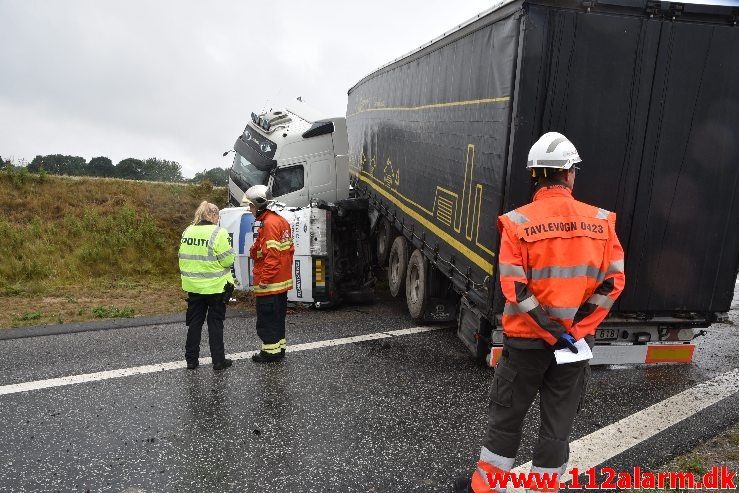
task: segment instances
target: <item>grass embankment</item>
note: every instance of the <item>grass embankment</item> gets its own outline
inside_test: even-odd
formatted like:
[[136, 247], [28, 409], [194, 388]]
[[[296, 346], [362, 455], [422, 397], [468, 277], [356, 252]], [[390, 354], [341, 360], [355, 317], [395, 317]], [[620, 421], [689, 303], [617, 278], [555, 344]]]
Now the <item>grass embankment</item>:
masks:
[[[676, 457], [657, 471], [678, 472], [689, 472], [694, 474], [696, 478], [700, 478], [715, 466], [724, 466], [729, 470], [739, 472], [739, 422], [721, 434], [713, 438], [686, 454]], [[666, 489], [633, 490], [634, 493], [681, 493], [719, 491], [715, 489], [697, 489], [670, 488]], [[739, 480], [739, 474], [736, 479]]]
[[203, 199], [224, 207], [227, 200], [227, 189], [216, 189], [208, 184], [188, 185], [91, 178], [73, 178], [12, 172], [0, 171], [0, 256], [0, 328], [61, 323], [96, 319], [182, 312], [185, 308], [184, 295], [179, 286], [177, 251], [181, 233], [190, 222], [197, 206]]

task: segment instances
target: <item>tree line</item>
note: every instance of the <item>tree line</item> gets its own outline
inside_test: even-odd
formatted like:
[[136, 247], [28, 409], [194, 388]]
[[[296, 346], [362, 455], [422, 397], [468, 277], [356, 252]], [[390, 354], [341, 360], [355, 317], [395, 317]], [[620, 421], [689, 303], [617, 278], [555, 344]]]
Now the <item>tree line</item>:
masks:
[[[223, 168], [214, 168], [197, 173], [192, 179], [183, 178], [181, 165], [177, 162], [155, 158], [144, 159], [126, 158], [115, 164], [107, 157], [93, 157], [88, 163], [83, 157], [55, 154], [45, 156], [37, 155], [26, 167], [28, 172], [58, 175], [102, 177], [153, 181], [198, 183], [208, 181], [217, 186], [226, 186], [228, 182], [228, 170]], [[6, 167], [12, 164], [8, 161], [4, 161], [0, 157], [0, 162]]]

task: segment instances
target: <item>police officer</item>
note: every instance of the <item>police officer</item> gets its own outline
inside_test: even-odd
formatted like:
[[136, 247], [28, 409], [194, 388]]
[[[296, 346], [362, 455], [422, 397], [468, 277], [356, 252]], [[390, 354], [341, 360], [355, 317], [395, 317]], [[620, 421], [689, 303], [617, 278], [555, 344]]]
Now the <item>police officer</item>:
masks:
[[567, 348], [576, 353], [575, 342], [583, 338], [592, 348], [595, 331], [625, 286], [624, 253], [616, 234], [614, 213], [575, 200], [572, 195], [579, 155], [574, 145], [562, 134], [550, 132], [543, 135], [530, 149], [527, 165], [536, 184], [533, 201], [498, 218], [501, 241], [498, 267], [502, 291], [506, 300], [502, 320], [504, 335], [504, 349], [493, 378], [488, 429], [477, 465], [471, 479], [456, 482], [456, 491], [483, 493], [505, 491], [505, 486], [490, 484], [490, 479], [511, 469], [519, 447], [524, 416], [538, 393], [540, 397], [541, 424], [533, 454], [531, 472], [565, 475], [569, 455], [568, 438], [582, 401], [590, 370], [588, 360], [557, 366], [552, 349]]
[[219, 208], [213, 204], [203, 201], [197, 209], [192, 224], [183, 232], [179, 251], [179, 261], [182, 289], [188, 293], [188, 304], [186, 316], [186, 323], [188, 330], [185, 348], [185, 356], [188, 369], [197, 369], [202, 326], [207, 317], [210, 350], [214, 370], [222, 370], [231, 366], [233, 361], [225, 358], [223, 335], [226, 305], [233, 291], [234, 281], [231, 270], [235, 257], [226, 229], [217, 226], [219, 219]]
[[247, 190], [242, 201], [242, 206], [247, 205], [257, 221], [261, 224], [254, 242], [250, 250], [250, 256], [254, 262], [253, 274], [254, 292], [256, 299], [257, 320], [256, 324], [258, 335], [262, 341], [261, 351], [251, 357], [255, 363], [263, 363], [281, 360], [284, 356], [286, 347], [285, 326], [287, 303], [287, 292], [293, 287], [292, 270], [294, 250], [291, 227], [285, 219], [267, 208], [271, 198], [270, 190], [265, 185], [255, 185]]

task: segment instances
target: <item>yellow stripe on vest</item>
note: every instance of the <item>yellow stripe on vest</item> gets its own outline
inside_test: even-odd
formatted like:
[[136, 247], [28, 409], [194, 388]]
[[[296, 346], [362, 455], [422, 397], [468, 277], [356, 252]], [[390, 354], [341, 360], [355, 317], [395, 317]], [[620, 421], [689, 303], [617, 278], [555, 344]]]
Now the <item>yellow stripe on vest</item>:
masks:
[[290, 240], [283, 242], [279, 242], [275, 240], [267, 240], [266, 243], [267, 248], [272, 248], [276, 249], [280, 251], [284, 251], [289, 250], [293, 243], [292, 240]]

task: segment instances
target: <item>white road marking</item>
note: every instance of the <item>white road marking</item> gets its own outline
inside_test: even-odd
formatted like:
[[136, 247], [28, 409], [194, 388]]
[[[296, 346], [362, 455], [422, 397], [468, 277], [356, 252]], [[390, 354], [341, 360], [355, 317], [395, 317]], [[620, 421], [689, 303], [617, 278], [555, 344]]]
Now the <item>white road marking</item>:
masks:
[[[415, 328], [410, 328], [390, 331], [384, 332], [393, 336], [397, 336], [410, 335], [419, 333], [427, 331], [430, 328], [426, 327], [413, 327]], [[439, 329], [446, 328], [450, 328], [448, 327], [439, 327]]]
[[[69, 376], [0, 386], [0, 395], [11, 394], [64, 386], [159, 372], [180, 369], [184, 369], [187, 364], [183, 361], [177, 361], [150, 365]], [[444, 329], [448, 327], [433, 326], [435, 327], [418, 327], [328, 340], [312, 342], [294, 345], [287, 348], [285, 352], [296, 352], [317, 349], [373, 340], [396, 337]], [[226, 355], [233, 360], [240, 360], [249, 358], [258, 351], [249, 351]], [[209, 358], [200, 358], [200, 365], [206, 365], [211, 364], [213, 360]]]
[[[739, 367], [679, 393], [570, 443], [570, 459], [567, 469], [577, 468], [583, 474], [587, 469], [599, 465], [708, 407], [739, 392]], [[513, 469], [515, 473], [526, 473], [530, 470], [531, 461]], [[521, 493], [524, 489], [515, 489], [509, 486], [508, 491]], [[571, 479], [569, 474], [563, 479], [567, 481]]]

